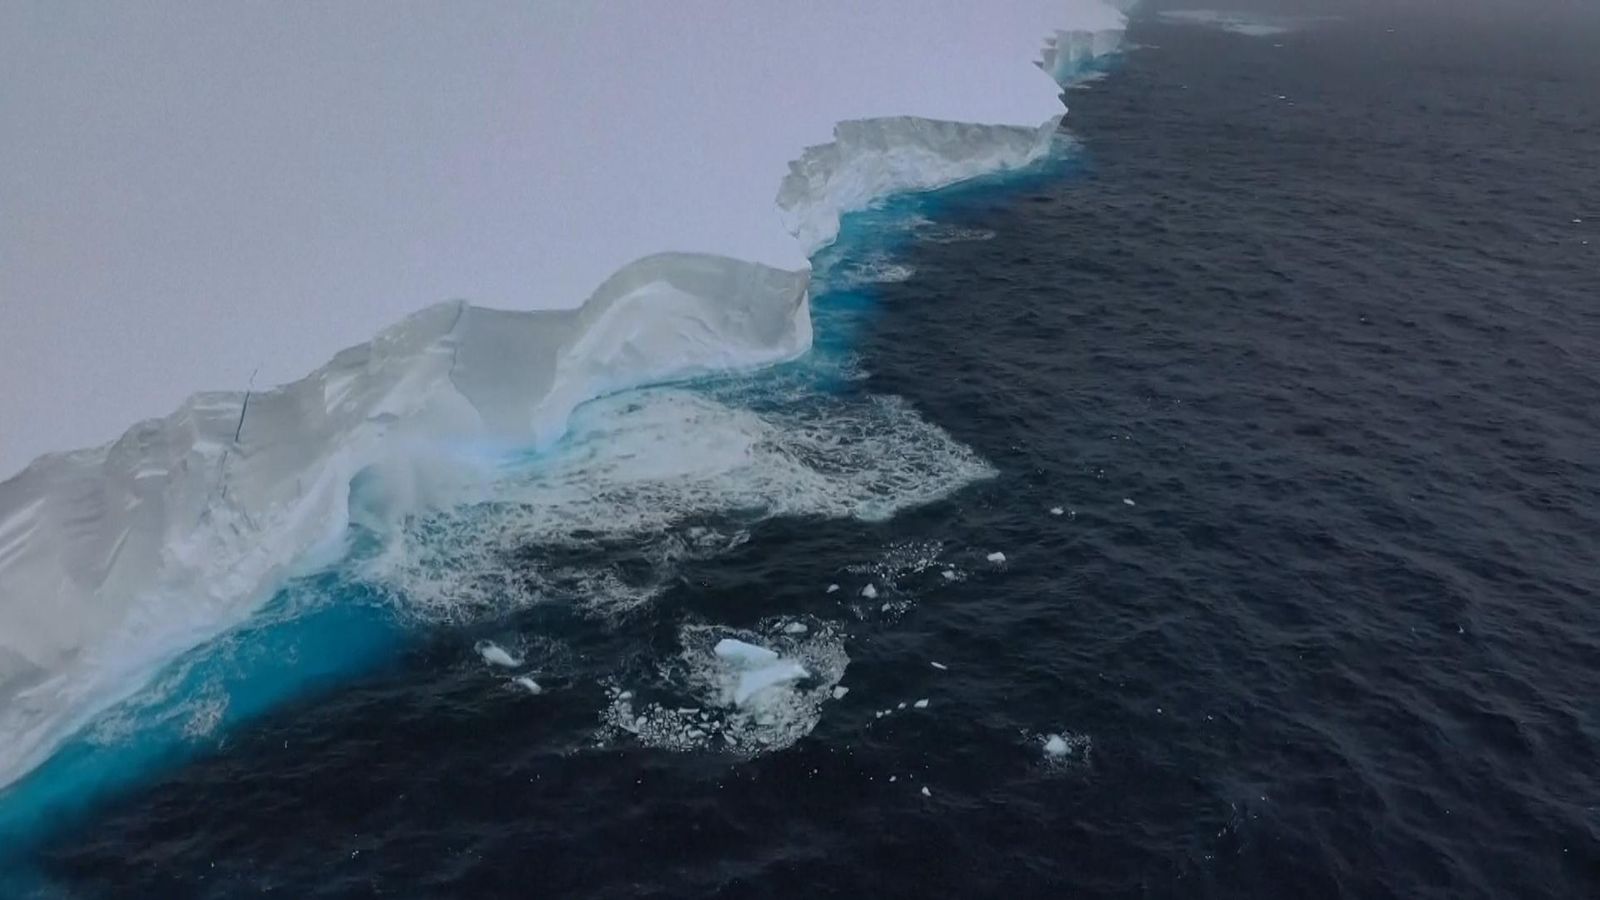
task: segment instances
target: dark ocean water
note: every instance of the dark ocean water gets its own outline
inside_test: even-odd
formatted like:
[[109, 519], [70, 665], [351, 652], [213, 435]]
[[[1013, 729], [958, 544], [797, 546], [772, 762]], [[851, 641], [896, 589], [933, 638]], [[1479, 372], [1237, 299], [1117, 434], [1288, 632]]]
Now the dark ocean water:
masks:
[[[39, 832], [20, 860], [40, 896], [123, 897], [1592, 897], [1600, 896], [1600, 56], [1600, 30], [1553, 20], [1518, 28], [1404, 19], [1321, 22], [1272, 38], [1147, 23], [1111, 77], [1070, 97], [1077, 150], [1031, 175], [905, 200], [852, 221], [829, 266], [842, 273], [899, 265], [911, 275], [818, 297], [819, 358], [842, 360], [829, 403], [895, 396], [989, 463], [997, 474], [885, 521], [719, 513], [684, 526], [740, 534], [716, 553], [682, 555], [664, 575], [643, 543], [521, 550], [530, 572], [558, 552], [633, 584], [664, 578], [654, 599], [622, 615], [589, 615], [575, 598], [416, 629], [354, 670], [322, 679]], [[842, 696], [793, 747], [751, 756], [707, 749], [682, 752], [593, 738], [617, 670], [638, 683], [679, 650], [686, 621], [757, 629], [777, 615], [836, 625], [849, 658]], [[473, 643], [508, 635], [538, 660], [546, 693], [532, 698], [487, 681]], [[819, 376], [793, 371], [699, 388], [728, 397]], [[1063, 734], [1068, 754], [1047, 759], [1043, 736]], [[810, 404], [782, 391], [755, 407]]]

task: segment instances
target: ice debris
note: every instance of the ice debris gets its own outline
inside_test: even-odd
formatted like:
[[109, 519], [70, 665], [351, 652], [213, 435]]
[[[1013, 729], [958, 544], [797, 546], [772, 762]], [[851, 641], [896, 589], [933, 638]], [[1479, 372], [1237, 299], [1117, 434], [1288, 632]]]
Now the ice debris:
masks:
[[837, 592], [840, 588], [839, 584], [833, 583], [835, 584], [829, 584], [826, 589], [825, 593], [831, 594]]
[[770, 664], [778, 660], [778, 654], [766, 648], [733, 638], [724, 638], [715, 645], [714, 652], [718, 658], [745, 666], [754, 666]]
[[918, 709], [924, 709], [928, 708], [930, 700], [926, 698], [923, 698], [916, 701], [913, 706]]
[[1065, 511], [1064, 508], [1058, 506], [1056, 507], [1052, 507], [1049, 511], [1050, 515], [1055, 516], [1059, 516], [1063, 515]]
[[662, 699], [640, 702], [633, 692], [613, 683], [608, 690], [610, 702], [601, 715], [602, 727], [597, 736], [602, 746], [626, 733], [648, 747], [680, 751], [711, 749], [750, 755], [786, 748], [815, 728], [825, 701], [842, 696], [837, 689], [848, 662], [841, 635], [828, 622], [813, 619], [802, 633], [790, 633], [786, 627], [794, 618], [769, 619], [750, 631], [696, 624], [684, 626], [680, 632], [681, 653], [662, 662], [648, 692]]
[[735, 704], [742, 707], [747, 706], [756, 695], [770, 688], [802, 680], [810, 676], [810, 672], [802, 665], [794, 661], [783, 660], [742, 673], [732, 695]]
[[536, 695], [544, 693], [541, 685], [530, 676], [524, 675], [514, 677], [513, 682], [526, 690], [530, 693]]
[[1064, 771], [1085, 765], [1089, 762], [1091, 743], [1089, 736], [1062, 731], [1058, 733], [1036, 734], [1028, 736], [1041, 747], [1043, 755], [1042, 765], [1055, 770]]
[[867, 599], [874, 599], [878, 596], [878, 592], [876, 588], [873, 584], [869, 583], [865, 586], [861, 590], [859, 595]]
[[1131, 507], [1136, 505], [1135, 501], [1129, 498], [1125, 498], [1122, 500], [1123, 504]]
[[937, 661], [930, 661], [930, 665], [934, 668], [943, 671], [948, 670], [948, 666]]
[[1006, 555], [1002, 552], [996, 551], [988, 554], [987, 561], [994, 564], [1002, 564], [1006, 562]]
[[523, 660], [515, 656], [499, 645], [491, 641], [479, 641], [474, 648], [485, 662], [491, 665], [509, 668], [513, 668], [523, 665]]

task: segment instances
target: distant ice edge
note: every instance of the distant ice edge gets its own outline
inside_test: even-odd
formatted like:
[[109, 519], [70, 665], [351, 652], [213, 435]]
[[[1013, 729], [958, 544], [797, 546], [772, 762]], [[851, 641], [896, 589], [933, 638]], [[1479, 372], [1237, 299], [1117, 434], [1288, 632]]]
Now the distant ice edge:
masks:
[[[987, 174], [1026, 167], [1047, 155], [1065, 114], [1065, 109], [1036, 126], [964, 123], [903, 116], [852, 120], [837, 123], [831, 142], [806, 148], [782, 182], [776, 201], [785, 225], [810, 255], [836, 240], [843, 216], [891, 195], [937, 189]], [[1105, 60], [1120, 51], [1126, 29], [1122, 26], [1089, 30], [1060, 30], [1047, 38], [1036, 64], [1065, 90], [1096, 76]]]
[[[244, 621], [297, 566], [338, 545], [352, 518], [398, 517], [427, 504], [441, 480], [473, 478], [470, 459], [491, 459], [493, 449], [555, 440], [575, 407], [603, 394], [691, 376], [766, 366], [803, 355], [812, 342], [807, 275], [713, 255], [677, 253], [646, 257], [621, 268], [578, 309], [528, 312], [491, 310], [456, 301], [429, 307], [338, 355], [306, 378], [266, 391], [197, 393], [167, 418], [140, 422], [109, 446], [43, 456], [0, 486], [0, 790], [30, 770], [97, 713], [135, 691], [166, 661]], [[841, 217], [893, 193], [933, 189], [990, 172], [1027, 165], [1047, 152], [1060, 115], [1035, 126], [977, 125], [898, 117], [841, 122], [833, 142], [807, 149], [782, 184], [777, 204], [785, 222], [810, 254], [836, 238]], [[1093, 73], [1095, 62], [1117, 50], [1124, 30], [1119, 27], [1057, 33], [1036, 63], [1065, 87]], [[351, 483], [367, 472], [381, 472], [386, 488], [383, 504], [351, 510]]]

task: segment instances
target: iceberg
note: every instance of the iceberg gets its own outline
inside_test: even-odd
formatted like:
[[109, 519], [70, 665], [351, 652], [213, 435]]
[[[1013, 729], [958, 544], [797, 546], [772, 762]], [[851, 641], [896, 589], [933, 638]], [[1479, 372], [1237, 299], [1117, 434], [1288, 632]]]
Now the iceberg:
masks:
[[717, 643], [713, 649], [714, 654], [719, 658], [736, 665], [748, 667], [772, 664], [778, 660], [778, 654], [769, 649], [733, 638], [724, 638]]
[[[898, 192], [926, 190], [1033, 162], [1047, 152], [1064, 113], [1058, 91], [1086, 77], [1120, 45], [1126, 17], [1101, 0], [1020, 0], [999, 6], [955, 0], [748, 9], [705, 0], [662, 5], [635, 0], [589, 14], [516, 19], [437, 50], [448, 64], [495, 52], [527, 69], [511, 91], [531, 115], [502, 110], [466, 134], [482, 141], [433, 151], [488, 154], [472, 170], [525, 166], [507, 181], [363, 212], [401, 222], [384, 247], [425, 244], [440, 211], [484, 224], [430, 245], [442, 259], [506, 259], [493, 278], [457, 263], [430, 268], [421, 283], [437, 297], [462, 287], [536, 309], [493, 309], [457, 300], [428, 307], [339, 352], [304, 378], [282, 380], [411, 301], [416, 260], [323, 236], [356, 256], [379, 290], [327, 308], [314, 288], [334, 259], [280, 234], [249, 232], [279, 279], [270, 290], [218, 305], [209, 294], [158, 303], [152, 274], [194, 264], [165, 255], [173, 247], [209, 247], [207, 231], [232, 227], [239, 202], [264, 203], [263, 218], [285, 214], [278, 192], [307, 203], [329, 186], [210, 164], [180, 174], [231, 207], [181, 207], [182, 221], [142, 220], [110, 234], [82, 225], [116, 268], [89, 273], [56, 264], [39, 236], [17, 227], [50, 198], [6, 193], [0, 241], [15, 251], [0, 328], [11, 337], [30, 388], [0, 397], [0, 420], [29, 422], [26, 444], [8, 427], [0, 475], [19, 463], [16, 449], [71, 445], [125, 409], [148, 411], [187, 377], [241, 383], [255, 358], [265, 355], [267, 390], [203, 392], [98, 448], [46, 454], [0, 484], [0, 789], [27, 772], [98, 712], [138, 689], [163, 663], [243, 622], [286, 578], [342, 551], [351, 525], [381, 532], [487, 478], [503, 451], [551, 445], [582, 403], [640, 386], [771, 365], [805, 354], [812, 340], [806, 259], [837, 236], [840, 216]], [[274, 35], [298, 48], [263, 64], [308, 63], [309, 79], [343, 72], [342, 41], [387, 14], [380, 3], [325, 6]], [[7, 95], [24, 121], [45, 121], [57, 80], [12, 78], [13, 66], [50, 73], [72, 46], [28, 46], [0, 12], [0, 84], [41, 84], [40, 94]], [[91, 316], [105, 283], [137, 284], [129, 303], [171, 326], [146, 348], [125, 340], [117, 319]], [[804, 666], [779, 661], [747, 674], [750, 693], [805, 677]], [[432, 41], [458, 40], [464, 31], [445, 7], [419, 11]], [[202, 79], [172, 87], [174, 107], [223, 108]], [[215, 46], [173, 47], [172, 71], [209, 71]], [[267, 130], [298, 107], [282, 100], [252, 107]], [[36, 352], [69, 332], [83, 349], [61, 361]], [[375, 64], [406, 72], [411, 57], [383, 44]], [[501, 97], [478, 70], [452, 69], [470, 89]], [[230, 268], [209, 274], [216, 285], [247, 284], [250, 275]], [[118, 154], [120, 142], [86, 136], [83, 152]], [[500, 201], [515, 190], [538, 198], [538, 214]], [[520, 140], [524, 156], [492, 157], [497, 146]], [[132, 7], [114, 13], [127, 20], [169, 14]], [[47, 129], [23, 129], [23, 141], [52, 141]], [[596, 122], [620, 138], [596, 142]], [[219, 27], [250, 29], [246, 14]], [[791, 102], [806, 80], [815, 96]], [[246, 145], [223, 147], [259, 161]], [[22, 322], [15, 309], [45, 310]]]
[[809, 677], [809, 672], [802, 664], [789, 660], [783, 660], [741, 674], [734, 690], [732, 699], [735, 705], [742, 707], [750, 705], [752, 700], [768, 689], [802, 680]]

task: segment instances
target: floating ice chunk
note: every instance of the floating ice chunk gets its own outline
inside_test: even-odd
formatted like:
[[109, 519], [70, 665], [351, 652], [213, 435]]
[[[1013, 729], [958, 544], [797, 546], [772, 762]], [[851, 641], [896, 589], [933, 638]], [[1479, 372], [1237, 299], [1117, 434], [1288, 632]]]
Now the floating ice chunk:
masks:
[[925, 797], [931, 797], [931, 791], [925, 786], [921, 788], [921, 794]]
[[1050, 515], [1055, 516], [1059, 516], [1063, 515], [1065, 511], [1064, 508], [1058, 506], [1056, 507], [1052, 507], [1049, 511]]
[[1122, 502], [1126, 505], [1131, 507], [1136, 506], [1135, 501], [1129, 498], [1124, 498]]
[[784, 660], [744, 673], [739, 679], [733, 698], [736, 705], [745, 706], [752, 698], [769, 688], [798, 681], [809, 677], [809, 671], [800, 663], [788, 660]]
[[895, 707], [899, 710], [903, 710], [907, 708], [907, 703], [901, 702]]
[[779, 659], [778, 654], [769, 649], [732, 638], [724, 638], [715, 645], [714, 652], [717, 657], [747, 667], [765, 666], [774, 663]]
[[930, 699], [924, 698], [918, 700], [913, 704], [916, 709], [926, 709], [929, 705]]
[[996, 551], [988, 554], [987, 559], [990, 563], [998, 564], [1002, 564], [1006, 562], [1006, 555], [1002, 552]]
[[937, 661], [930, 661], [930, 665], [934, 668], [943, 671], [948, 669], [948, 666]]
[[806, 624], [799, 622], [791, 622], [784, 627], [783, 631], [784, 633], [793, 635], [806, 633], [809, 630]]
[[948, 569], [942, 572], [943, 578], [949, 581], [955, 581], [958, 577], [956, 571]]
[[543, 693], [543, 688], [531, 676], [524, 675], [513, 678], [513, 682], [526, 690], [530, 693], [536, 695]]
[[1052, 757], [1063, 757], [1069, 752], [1069, 746], [1066, 740], [1060, 734], [1053, 734], [1048, 736], [1045, 742], [1044, 749], [1046, 754]]
[[870, 600], [870, 599], [874, 599], [879, 595], [876, 587], [870, 583], [861, 589], [860, 596]]
[[840, 589], [840, 585], [836, 584], [829, 584], [825, 592], [829, 594], [836, 592]]
[[888, 779], [889, 783], [895, 783], [897, 780], [897, 776], [891, 775]]
[[485, 662], [491, 665], [509, 668], [514, 668], [523, 664], [523, 659], [514, 656], [496, 643], [489, 641], [479, 641], [474, 648]]
[[832, 691], [832, 696], [834, 700], [840, 700], [848, 694], [851, 688], [844, 686], [835, 686]]

